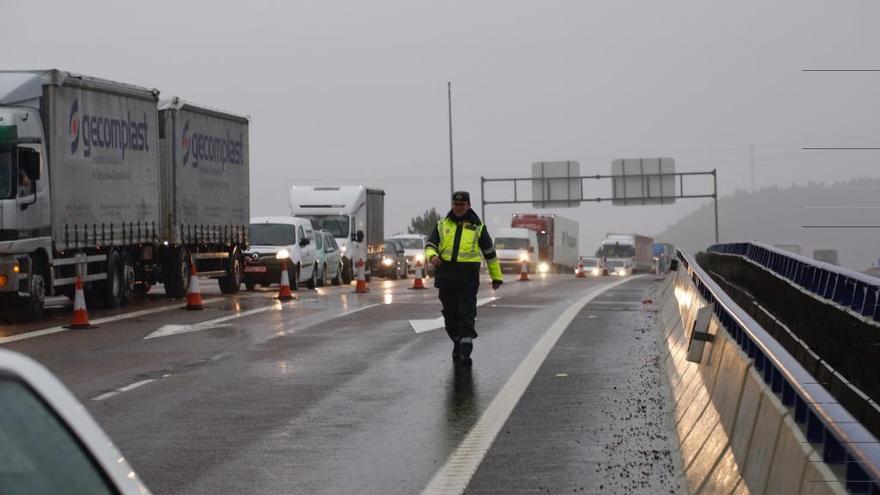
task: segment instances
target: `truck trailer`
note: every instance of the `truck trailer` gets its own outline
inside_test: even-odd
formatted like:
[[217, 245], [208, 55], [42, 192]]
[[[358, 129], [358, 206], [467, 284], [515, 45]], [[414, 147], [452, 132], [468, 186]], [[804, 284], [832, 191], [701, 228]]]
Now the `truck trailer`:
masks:
[[577, 222], [555, 214], [513, 214], [510, 226], [529, 229], [536, 232], [538, 244], [538, 272], [565, 272], [573, 270], [578, 261], [578, 250], [579, 226]]
[[157, 90], [55, 70], [37, 71], [0, 71], [0, 196], [0, 296], [24, 299], [27, 312], [39, 314], [48, 295], [73, 295], [77, 277], [83, 282], [87, 295], [107, 307], [118, 307], [127, 301], [131, 290], [147, 290], [152, 284], [163, 283], [169, 297], [184, 297], [188, 288], [192, 262], [201, 274], [219, 279], [222, 292], [236, 292], [241, 278], [241, 251], [246, 247], [249, 203], [248, 180], [248, 119], [176, 101], [160, 110]]
[[382, 256], [384, 236], [384, 190], [357, 185], [352, 186], [292, 186], [289, 193], [289, 203], [291, 215], [310, 219], [315, 230], [325, 229], [332, 233], [343, 255], [343, 283], [348, 284], [352, 281], [357, 262], [361, 260], [365, 261], [365, 275], [368, 279], [371, 275], [369, 268], [371, 259]]

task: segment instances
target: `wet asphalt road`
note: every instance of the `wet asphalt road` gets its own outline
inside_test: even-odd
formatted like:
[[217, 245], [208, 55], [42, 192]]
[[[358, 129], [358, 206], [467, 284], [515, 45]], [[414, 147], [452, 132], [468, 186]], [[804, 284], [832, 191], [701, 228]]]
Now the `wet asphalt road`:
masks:
[[[419, 493], [459, 444], [549, 326], [576, 300], [613, 280], [551, 276], [526, 283], [508, 282], [495, 294], [485, 284], [478, 297], [499, 297], [479, 308], [473, 367], [461, 368], [451, 363], [451, 345], [442, 329], [415, 334], [407, 320], [439, 317], [436, 290], [408, 291], [411, 281], [373, 281], [370, 294], [352, 294], [352, 287], [329, 287], [300, 293], [299, 301], [280, 304], [270, 290], [225, 297], [198, 313], [170, 309], [110, 323], [93, 330], [61, 333], [9, 343], [3, 346], [35, 357], [58, 375], [93, 414], [154, 493]], [[656, 362], [656, 334], [651, 313], [641, 303], [657, 281], [643, 277], [605, 292], [581, 311], [540, 368], [468, 486], [468, 493], [573, 492], [675, 491], [673, 464], [667, 448], [663, 388]], [[254, 314], [201, 326], [191, 325], [250, 311]], [[166, 332], [191, 331], [144, 339], [161, 328]], [[167, 306], [168, 302], [150, 301], [145, 308]]]

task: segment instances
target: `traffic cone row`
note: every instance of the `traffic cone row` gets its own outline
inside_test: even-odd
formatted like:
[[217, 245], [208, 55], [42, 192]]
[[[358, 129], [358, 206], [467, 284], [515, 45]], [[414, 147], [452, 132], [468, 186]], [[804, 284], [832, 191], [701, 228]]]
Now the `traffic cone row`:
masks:
[[521, 264], [521, 268], [520, 275], [518, 281], [530, 281], [529, 277], [528, 276], [528, 262], [524, 260], [523, 260]]
[[415, 274], [414, 272], [413, 286], [409, 289], [417, 290], [421, 290], [426, 289], [423, 283], [423, 274], [422, 265], [420, 261], [416, 261]]
[[75, 292], [73, 314], [70, 324], [65, 326], [65, 328], [72, 329], [83, 329], [96, 328], [96, 325], [90, 324], [87, 311], [84, 293], [81, 278], [77, 275], [75, 282]]
[[185, 309], [189, 311], [196, 310], [203, 310], [203, 302], [199, 287], [198, 274], [195, 263], [191, 263], [190, 278], [189, 288], [187, 294]]
[[283, 301], [287, 301], [296, 299], [291, 290], [290, 285], [287, 261], [286, 259], [281, 259], [281, 275], [279, 293], [276, 299]]
[[576, 271], [576, 278], [586, 278], [586, 273], [584, 269], [583, 261], [583, 257], [580, 257], [579, 260]]
[[356, 286], [355, 293], [368, 293], [369, 291], [365, 277], [365, 263], [363, 259], [359, 259], [356, 265]]

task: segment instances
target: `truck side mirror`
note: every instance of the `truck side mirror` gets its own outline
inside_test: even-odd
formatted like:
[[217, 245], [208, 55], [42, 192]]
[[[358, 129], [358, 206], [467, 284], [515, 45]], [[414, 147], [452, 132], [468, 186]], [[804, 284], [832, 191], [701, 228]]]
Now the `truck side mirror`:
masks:
[[359, 243], [364, 241], [364, 233], [362, 230], [358, 230], [355, 234], [352, 234], [352, 240]]
[[310, 242], [309, 238], [303, 237], [300, 242], [300, 246], [305, 247], [303, 246], [307, 246]]
[[40, 154], [36, 150], [29, 148], [18, 148], [18, 165], [20, 169], [24, 171], [30, 180], [35, 181], [40, 179]]

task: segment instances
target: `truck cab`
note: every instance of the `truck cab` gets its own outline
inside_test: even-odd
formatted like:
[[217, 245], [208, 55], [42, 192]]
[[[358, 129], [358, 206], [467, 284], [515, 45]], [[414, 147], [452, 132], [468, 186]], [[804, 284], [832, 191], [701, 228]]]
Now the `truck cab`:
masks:
[[42, 308], [45, 297], [53, 294], [49, 266], [51, 261], [50, 200], [42, 121], [38, 111], [41, 88], [39, 80], [33, 81], [34, 75], [29, 73], [13, 73], [0, 82], [0, 296], [26, 299], [25, 308], [32, 313], [38, 313]]
[[519, 272], [523, 262], [527, 263], [529, 272], [535, 273], [539, 259], [539, 247], [537, 233], [533, 230], [525, 228], [499, 228], [495, 234], [494, 244], [496, 252], [502, 271]]

